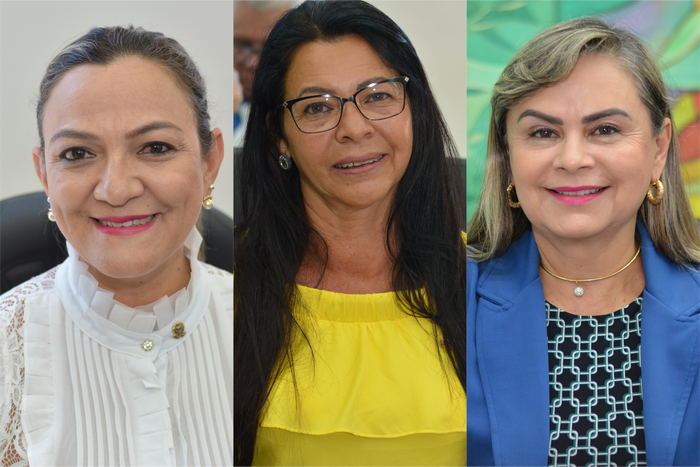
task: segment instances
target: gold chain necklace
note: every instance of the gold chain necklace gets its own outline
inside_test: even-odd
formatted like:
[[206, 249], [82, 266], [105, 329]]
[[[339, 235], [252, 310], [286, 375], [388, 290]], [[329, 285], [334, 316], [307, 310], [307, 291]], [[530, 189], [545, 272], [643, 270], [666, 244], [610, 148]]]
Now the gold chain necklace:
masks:
[[582, 287], [581, 288], [579, 282], [591, 282], [606, 279], [614, 276], [620, 273], [629, 267], [636, 259], [639, 255], [641, 251], [641, 244], [635, 255], [629, 263], [616, 272], [606, 276], [598, 278], [592, 279], [580, 279], [580, 280], [564, 278], [553, 273], [548, 270], [540, 263], [540, 265], [544, 271], [556, 278], [566, 281], [571, 282], [575, 282], [577, 286], [573, 292], [575, 296], [580, 297], [585, 293]]

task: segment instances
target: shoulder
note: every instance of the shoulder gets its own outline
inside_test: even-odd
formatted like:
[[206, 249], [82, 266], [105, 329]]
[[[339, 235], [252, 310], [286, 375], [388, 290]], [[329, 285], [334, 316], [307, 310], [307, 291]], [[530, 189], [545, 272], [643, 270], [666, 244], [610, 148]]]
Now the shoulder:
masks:
[[56, 267], [19, 285], [0, 296], [0, 319], [4, 327], [11, 324], [16, 321], [17, 316], [23, 314], [24, 305], [28, 299], [44, 292], [54, 290], [55, 286], [55, 278], [58, 267]]
[[212, 283], [213, 290], [211, 291], [220, 295], [224, 303], [226, 310], [232, 314], [233, 306], [233, 275], [229, 272], [205, 263], [201, 263]]

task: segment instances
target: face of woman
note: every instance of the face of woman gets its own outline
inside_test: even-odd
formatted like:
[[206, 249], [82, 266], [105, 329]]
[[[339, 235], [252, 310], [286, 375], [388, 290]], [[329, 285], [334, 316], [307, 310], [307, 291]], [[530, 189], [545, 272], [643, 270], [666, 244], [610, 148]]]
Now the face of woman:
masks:
[[43, 122], [45, 152], [34, 148], [35, 167], [51, 203], [56, 222], [67, 239], [94, 271], [112, 278], [139, 278], [182, 261], [183, 243], [197, 220], [203, 198], [216, 177], [223, 153], [220, 131], [214, 130], [215, 148], [206, 160], [202, 156], [192, 107], [186, 94], [167, 71], [156, 63], [138, 58], [125, 58], [106, 66], [83, 65], [67, 73], [53, 89], [46, 104]]
[[[329, 210], [360, 209], [371, 206], [390, 204], [397, 186], [407, 167], [412, 149], [412, 127], [410, 106], [407, 97], [405, 108], [399, 115], [384, 120], [372, 121], [365, 119], [351, 102], [346, 102], [339, 126], [329, 131], [312, 134], [302, 133], [296, 126], [289, 112], [284, 110], [283, 137], [279, 143], [280, 151], [289, 155], [299, 169], [303, 196], [307, 205], [312, 209], [321, 202]], [[349, 36], [333, 42], [314, 42], [301, 46], [294, 54], [286, 78], [285, 101], [308, 95], [327, 94], [348, 98], [366, 85], [386, 79], [398, 77], [398, 73], [385, 65], [377, 54], [365, 40], [357, 36]], [[350, 163], [366, 163], [357, 167], [341, 168]]]
[[607, 57], [593, 55], [582, 57], [566, 81], [542, 90], [509, 111], [507, 118], [507, 132], [513, 183], [522, 208], [536, 233], [561, 238], [583, 238], [610, 234], [624, 227], [633, 229], [637, 213], [651, 182], [658, 180], [664, 167], [671, 134], [670, 120], [666, 119], [659, 137], [652, 133], [649, 112], [639, 97], [631, 76]]

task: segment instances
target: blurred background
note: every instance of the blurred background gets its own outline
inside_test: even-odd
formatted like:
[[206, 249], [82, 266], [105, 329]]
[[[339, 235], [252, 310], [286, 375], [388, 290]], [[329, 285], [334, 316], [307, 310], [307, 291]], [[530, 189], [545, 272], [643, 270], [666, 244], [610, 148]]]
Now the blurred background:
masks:
[[559, 22], [583, 16], [596, 16], [609, 24], [632, 31], [641, 37], [656, 56], [664, 77], [665, 82], [674, 101], [673, 114], [680, 137], [683, 176], [696, 219], [700, 217], [700, 1], [645, 1], [633, 0], [589, 1], [477, 1], [469, 0], [466, 5], [467, 19], [467, 219], [473, 214], [480, 192], [485, 164], [491, 94], [494, 84], [514, 53], [531, 38], [545, 29]]
[[427, 73], [433, 91], [447, 122], [461, 157], [466, 157], [467, 150], [466, 115], [466, 96], [464, 91], [466, 82], [466, 53], [467, 1], [414, 1], [374, 0], [369, 2], [384, 12], [401, 27], [414, 45]]
[[38, 143], [35, 113], [35, 104], [41, 79], [50, 60], [67, 44], [96, 26], [134, 25], [161, 32], [179, 41], [196, 62], [207, 83], [212, 127], [220, 127], [224, 135], [226, 155], [217, 180], [214, 195], [215, 206], [233, 218], [233, 89], [233, 5], [231, 0], [216, 1], [11, 1], [1, 0], [0, 5], [0, 199], [42, 190], [32, 162], [31, 151]]

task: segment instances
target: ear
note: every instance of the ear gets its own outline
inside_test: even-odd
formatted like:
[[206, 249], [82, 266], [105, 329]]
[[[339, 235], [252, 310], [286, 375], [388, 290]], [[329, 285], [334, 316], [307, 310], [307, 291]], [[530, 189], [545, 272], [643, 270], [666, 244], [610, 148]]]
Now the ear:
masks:
[[224, 155], [224, 144], [221, 129], [217, 128], [211, 132], [213, 145], [207, 156], [206, 160], [204, 162], [205, 167], [204, 174], [205, 191], [208, 190], [209, 185], [213, 184], [217, 177]]
[[48, 184], [47, 179], [45, 162], [44, 158], [44, 154], [41, 148], [36, 147], [32, 149], [33, 160], [35, 168], [36, 173], [42, 185], [48, 198], [49, 195]]
[[665, 118], [660, 133], [655, 138], [656, 153], [654, 157], [653, 178], [650, 182], [654, 182], [659, 179], [665, 167], [672, 136], [672, 124], [670, 118]]
[[280, 154], [286, 154], [291, 157], [289, 153], [289, 146], [285, 138], [281, 137], [277, 140], [276, 144]]

